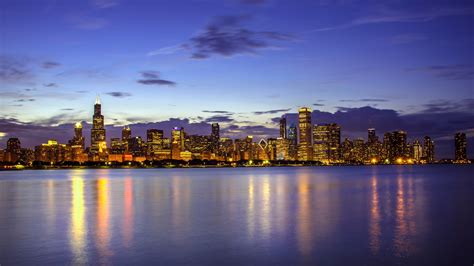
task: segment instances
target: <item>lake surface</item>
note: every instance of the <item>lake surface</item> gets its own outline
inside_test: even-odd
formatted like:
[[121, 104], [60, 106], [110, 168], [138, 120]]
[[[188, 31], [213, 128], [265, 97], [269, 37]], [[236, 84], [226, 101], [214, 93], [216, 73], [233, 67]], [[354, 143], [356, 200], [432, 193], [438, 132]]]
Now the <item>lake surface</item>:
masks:
[[0, 172], [0, 265], [47, 264], [140, 264], [271, 265], [474, 265], [474, 166], [433, 165], [427, 166], [309, 167], [199, 169], [174, 169], [56, 170]]

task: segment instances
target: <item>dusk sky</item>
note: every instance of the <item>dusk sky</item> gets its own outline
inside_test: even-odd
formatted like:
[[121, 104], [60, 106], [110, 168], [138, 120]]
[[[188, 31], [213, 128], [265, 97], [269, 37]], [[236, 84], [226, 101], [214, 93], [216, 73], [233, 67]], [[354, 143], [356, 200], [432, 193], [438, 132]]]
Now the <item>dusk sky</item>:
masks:
[[143, 134], [145, 128], [183, 126], [190, 133], [209, 134], [211, 122], [220, 122], [224, 137], [240, 137], [246, 135], [261, 137], [278, 136], [276, 118], [288, 113], [291, 122], [300, 105], [314, 108], [313, 123], [336, 122], [341, 124], [344, 137], [366, 137], [367, 127], [376, 127], [380, 138], [384, 131], [402, 129], [407, 131], [410, 140], [430, 134], [440, 148], [436, 157], [453, 157], [453, 136], [456, 131], [467, 132], [469, 157], [473, 157], [474, 122], [474, 3], [470, 1], [336, 1], [230, 0], [147, 1], [115, 0], [76, 1], [4, 0], [0, 2], [0, 147], [4, 147], [8, 137], [19, 136], [23, 145], [32, 147], [52, 137], [64, 142], [73, 136], [71, 124], [77, 121], [91, 122], [94, 101], [97, 94], [101, 96], [105, 120], [108, 125], [107, 139], [118, 137], [120, 126], [130, 124], [137, 134]]

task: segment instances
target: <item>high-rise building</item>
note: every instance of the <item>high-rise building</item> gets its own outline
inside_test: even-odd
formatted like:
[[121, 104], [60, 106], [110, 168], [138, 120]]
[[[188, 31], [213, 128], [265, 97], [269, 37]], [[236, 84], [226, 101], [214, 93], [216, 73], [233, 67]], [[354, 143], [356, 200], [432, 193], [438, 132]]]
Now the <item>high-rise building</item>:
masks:
[[147, 157], [150, 159], [154, 159], [154, 155], [155, 153], [163, 148], [163, 130], [153, 129], [148, 129], [147, 132]]
[[71, 147], [75, 147], [79, 148], [84, 149], [85, 145], [85, 139], [83, 136], [82, 130], [83, 130], [82, 124], [81, 122], [77, 122], [74, 126], [74, 134], [73, 138], [69, 141], [69, 145], [70, 143]]
[[455, 136], [455, 160], [458, 162], [462, 162], [467, 160], [467, 143], [466, 134], [464, 133], [456, 133]]
[[9, 162], [15, 163], [20, 160], [21, 154], [21, 143], [19, 139], [17, 138], [9, 138], [7, 142], [7, 146], [5, 151], [4, 160], [4, 161]]
[[280, 137], [276, 139], [276, 160], [290, 160], [289, 151], [290, 143], [290, 139], [287, 139]]
[[286, 117], [282, 116], [280, 119], [279, 123], [280, 127], [280, 137], [286, 139], [287, 137], [287, 121]]
[[423, 156], [423, 150], [422, 146], [419, 141], [420, 140], [415, 140], [412, 147], [413, 151], [413, 159], [416, 163], [420, 162]]
[[353, 144], [352, 155], [353, 161], [358, 163], [362, 163], [366, 161], [365, 151], [366, 151], [365, 147], [365, 143], [363, 138], [357, 138], [353, 140]]
[[435, 155], [434, 148], [434, 143], [429, 136], [425, 136], [424, 139], [423, 152], [423, 156], [424, 160], [428, 163], [433, 163], [434, 161]]
[[341, 145], [341, 152], [342, 160], [347, 163], [354, 161], [353, 152], [353, 145], [352, 141], [348, 138], [345, 138]]
[[368, 131], [368, 140], [366, 144], [366, 162], [369, 163], [376, 163], [380, 162], [382, 155], [382, 144], [379, 140], [377, 135], [376, 134], [376, 130], [373, 128], [369, 128]]
[[384, 154], [384, 159], [389, 163], [399, 163], [406, 159], [407, 153], [407, 136], [406, 132], [402, 131], [395, 131], [391, 132], [384, 133], [384, 140], [383, 144]]
[[35, 147], [35, 160], [40, 162], [47, 163], [55, 164], [61, 162], [72, 161], [72, 157], [71, 146], [64, 144], [59, 144], [55, 139], [49, 139], [48, 142]]
[[123, 149], [125, 153], [128, 153], [129, 151], [128, 143], [132, 136], [131, 137], [132, 133], [131, 130], [129, 126], [125, 126], [122, 128], [121, 137]]
[[181, 158], [180, 153], [185, 150], [184, 149], [185, 136], [184, 135], [184, 128], [174, 127], [172, 130], [171, 149], [171, 153], [172, 159], [176, 160], [180, 160]]
[[90, 151], [94, 154], [102, 153], [106, 151], [106, 131], [104, 125], [104, 117], [101, 113], [101, 104], [99, 96], [97, 96], [96, 101], [94, 106], [93, 123], [91, 133], [91, 147]]
[[211, 132], [211, 151], [214, 153], [218, 153], [219, 149], [220, 130], [219, 124], [217, 123], [213, 123], [211, 126], [212, 131]]
[[312, 109], [305, 107], [299, 108], [299, 114], [298, 118], [299, 124], [299, 135], [298, 156], [298, 160], [303, 161], [312, 161], [312, 152], [313, 151], [312, 144], [312, 139], [311, 132], [312, 128], [311, 121], [311, 115]]
[[288, 133], [288, 137], [289, 143], [288, 152], [288, 156], [287, 160], [297, 160], [297, 127], [293, 124], [289, 126]]
[[318, 124], [314, 125], [313, 134], [313, 160], [319, 161], [326, 164], [332, 163], [336, 163], [340, 161], [340, 126], [334, 124]]

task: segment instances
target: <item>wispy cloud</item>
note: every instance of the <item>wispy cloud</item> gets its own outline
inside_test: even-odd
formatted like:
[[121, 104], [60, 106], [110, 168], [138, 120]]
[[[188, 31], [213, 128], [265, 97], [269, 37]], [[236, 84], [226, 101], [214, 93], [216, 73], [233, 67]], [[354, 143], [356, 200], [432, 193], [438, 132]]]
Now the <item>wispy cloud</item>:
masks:
[[220, 110], [204, 110], [201, 112], [208, 113], [223, 114], [229, 114], [227, 115], [235, 114], [233, 112]]
[[175, 45], [169, 46], [160, 48], [156, 50], [150, 52], [146, 55], [151, 56], [162, 55], [173, 54], [180, 51], [187, 49], [187, 46], [184, 44], [177, 44]]
[[46, 83], [48, 84], [44, 84], [43, 86], [48, 87], [57, 87], [58, 86], [57, 83]]
[[426, 40], [427, 38], [425, 35], [416, 33], [406, 33], [404, 34], [399, 34], [391, 37], [387, 40], [392, 44], [397, 45], [402, 44], [406, 44], [421, 41]]
[[34, 76], [30, 68], [31, 59], [24, 57], [15, 56], [7, 55], [0, 55], [0, 81], [7, 82], [13, 82], [30, 81]]
[[362, 99], [343, 99], [339, 101], [341, 102], [388, 102], [388, 100], [387, 99], [373, 98], [366, 98]]
[[114, 7], [118, 5], [119, 3], [118, 1], [114, 0], [93, 0], [92, 3], [93, 6], [99, 9], [105, 9]]
[[398, 8], [392, 6], [384, 5], [379, 6], [372, 14], [356, 18], [346, 23], [333, 26], [323, 27], [312, 30], [313, 32], [345, 29], [364, 25], [386, 23], [409, 23], [426, 22], [445, 17], [456, 16], [473, 15], [474, 13], [472, 6], [462, 7], [455, 7], [437, 6], [430, 3], [431, 6], [428, 6], [424, 8], [414, 10], [410, 9]]
[[469, 80], [474, 79], [474, 65], [470, 64], [455, 64], [453, 65], [434, 65], [425, 67], [417, 68], [410, 68], [406, 70], [410, 71], [414, 71], [427, 73], [439, 78], [450, 80]]
[[272, 114], [274, 114], [283, 112], [287, 112], [291, 110], [291, 108], [287, 108], [289, 109], [278, 109], [263, 111], [256, 111], [252, 113], [255, 115]]
[[104, 28], [109, 24], [107, 20], [106, 19], [97, 17], [89, 16], [76, 15], [69, 18], [70, 23], [72, 23], [74, 27], [84, 30], [98, 30]]

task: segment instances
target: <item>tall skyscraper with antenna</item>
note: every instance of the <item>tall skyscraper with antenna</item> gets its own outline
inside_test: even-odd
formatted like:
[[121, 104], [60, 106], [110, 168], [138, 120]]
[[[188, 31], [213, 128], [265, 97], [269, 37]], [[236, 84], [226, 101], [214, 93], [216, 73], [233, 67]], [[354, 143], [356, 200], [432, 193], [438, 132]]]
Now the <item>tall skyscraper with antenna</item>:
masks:
[[104, 117], [101, 113], [101, 105], [100, 98], [101, 97], [97, 96], [94, 107], [93, 122], [91, 133], [91, 146], [90, 150], [92, 154], [96, 154], [100, 153], [105, 152], [106, 148], [106, 131], [104, 125]]

